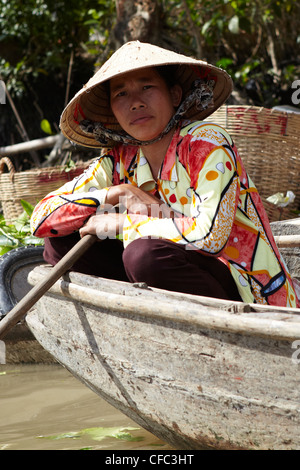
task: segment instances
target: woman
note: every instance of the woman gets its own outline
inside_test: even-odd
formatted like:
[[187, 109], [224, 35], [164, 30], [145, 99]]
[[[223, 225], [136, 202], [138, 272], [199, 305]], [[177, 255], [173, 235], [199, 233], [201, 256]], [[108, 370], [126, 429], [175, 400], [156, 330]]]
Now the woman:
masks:
[[97, 234], [100, 240], [74, 268], [80, 271], [105, 277], [133, 282], [145, 282], [150, 286], [211, 297], [294, 307], [298, 305], [292, 282], [274, 241], [266, 214], [256, 189], [246, 172], [233, 141], [224, 129], [202, 120], [217, 109], [229, 96], [232, 88], [231, 79], [224, 71], [200, 61], [148, 44], [136, 42], [126, 43], [108, 60], [66, 107], [61, 118], [61, 131], [72, 141], [89, 147], [108, 148], [80, 177], [45, 197], [36, 207], [32, 217], [32, 231], [36, 236], [45, 238], [45, 260], [54, 265], [79, 238], [89, 233]]

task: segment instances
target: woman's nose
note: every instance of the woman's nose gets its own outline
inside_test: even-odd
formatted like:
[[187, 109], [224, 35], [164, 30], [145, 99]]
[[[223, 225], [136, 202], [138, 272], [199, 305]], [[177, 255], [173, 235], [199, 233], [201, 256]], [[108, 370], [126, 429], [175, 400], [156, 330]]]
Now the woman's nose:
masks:
[[137, 96], [132, 97], [131, 106], [130, 105], [131, 110], [136, 110], [142, 108], [144, 108], [146, 106], [144, 102], [140, 97], [141, 96], [135, 95]]

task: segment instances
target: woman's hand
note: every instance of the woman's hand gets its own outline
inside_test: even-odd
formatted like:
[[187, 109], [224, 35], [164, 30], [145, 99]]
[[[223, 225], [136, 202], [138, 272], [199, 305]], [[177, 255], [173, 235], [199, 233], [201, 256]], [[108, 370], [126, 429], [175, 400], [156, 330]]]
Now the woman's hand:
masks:
[[128, 213], [146, 215], [146, 216], [162, 218], [170, 218], [174, 217], [174, 211], [166, 204], [161, 200], [137, 187], [129, 184], [123, 184], [110, 187], [106, 199], [106, 203], [114, 206], [118, 204], [126, 208]]
[[86, 223], [79, 231], [81, 237], [87, 234], [97, 235], [98, 239], [115, 238], [123, 229], [123, 225], [126, 217], [126, 213], [122, 213], [122, 209], [120, 207], [119, 212], [112, 210], [110, 212], [109, 207], [115, 207], [120, 206], [126, 209], [127, 213], [144, 215], [148, 217], [161, 218], [172, 218], [180, 216], [166, 204], [161, 200], [135, 186], [127, 184], [123, 184], [109, 188], [105, 203], [108, 208], [104, 213], [96, 215], [90, 217]]
[[79, 231], [81, 237], [90, 234], [97, 235], [98, 239], [115, 238], [123, 230], [123, 226], [126, 215], [117, 213], [104, 213], [106, 214], [95, 215], [90, 217], [87, 222]]

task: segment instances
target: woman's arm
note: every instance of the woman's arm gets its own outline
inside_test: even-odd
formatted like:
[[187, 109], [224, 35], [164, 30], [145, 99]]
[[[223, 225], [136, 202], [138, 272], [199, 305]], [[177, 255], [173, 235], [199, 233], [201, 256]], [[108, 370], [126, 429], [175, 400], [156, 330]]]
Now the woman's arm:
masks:
[[31, 219], [31, 227], [32, 233], [38, 237], [42, 237], [64, 236], [78, 230], [91, 215], [95, 214], [98, 207], [105, 202], [106, 195], [109, 187], [112, 183], [112, 174], [113, 164], [110, 157], [102, 157], [97, 160], [84, 172], [78, 177], [67, 183], [57, 190], [49, 194], [38, 203], [33, 212]]
[[174, 217], [174, 211], [168, 206], [154, 196], [132, 185], [125, 184], [109, 187], [106, 196], [103, 214], [98, 214], [90, 217], [84, 226], [80, 230], [81, 237], [87, 234], [92, 234], [97, 235], [99, 239], [110, 238], [114, 238], [120, 234], [123, 234], [123, 225], [128, 214], [137, 214], [151, 217], [151, 213], [155, 214], [159, 218], [169, 218]]

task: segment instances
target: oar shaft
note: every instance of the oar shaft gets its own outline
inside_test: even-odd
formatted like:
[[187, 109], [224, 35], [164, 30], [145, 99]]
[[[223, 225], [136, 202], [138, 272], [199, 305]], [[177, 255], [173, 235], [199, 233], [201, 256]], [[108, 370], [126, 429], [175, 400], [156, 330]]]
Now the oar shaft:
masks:
[[293, 248], [298, 247], [300, 247], [300, 235], [281, 235], [277, 236], [274, 236], [275, 241], [278, 247], [280, 248], [289, 247]]
[[49, 276], [47, 276], [38, 284], [31, 289], [0, 322], [0, 339], [4, 338], [7, 333], [29, 310], [49, 289], [65, 272], [69, 270], [80, 257], [85, 253], [88, 248], [92, 246], [97, 239], [97, 237], [93, 235], [86, 235], [55, 265], [51, 271]]

